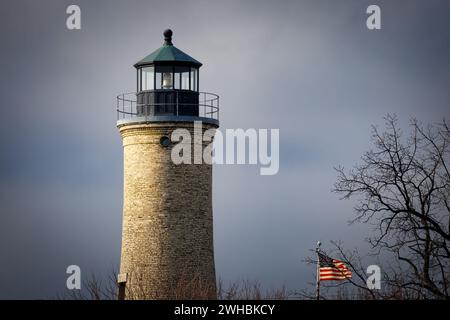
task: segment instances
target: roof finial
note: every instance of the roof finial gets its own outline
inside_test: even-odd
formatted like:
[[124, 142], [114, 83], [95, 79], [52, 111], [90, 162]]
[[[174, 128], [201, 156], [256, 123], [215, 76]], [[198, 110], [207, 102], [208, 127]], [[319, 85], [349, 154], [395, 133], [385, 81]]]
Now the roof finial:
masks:
[[173, 45], [172, 41], [172, 37], [173, 33], [171, 29], [166, 29], [163, 34], [164, 36], [164, 41], [165, 39], [164, 45], [171, 45], [169, 46]]

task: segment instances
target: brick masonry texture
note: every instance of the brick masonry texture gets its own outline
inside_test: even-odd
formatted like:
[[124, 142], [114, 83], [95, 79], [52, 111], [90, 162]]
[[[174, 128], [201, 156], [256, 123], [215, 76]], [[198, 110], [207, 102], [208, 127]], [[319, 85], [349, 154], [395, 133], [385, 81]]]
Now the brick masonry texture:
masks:
[[[175, 165], [171, 159], [172, 144], [168, 147], [164, 147], [159, 143], [162, 136], [170, 137], [173, 129], [184, 128], [190, 131], [193, 137], [194, 123], [171, 123], [128, 124], [119, 128], [123, 140], [124, 156], [124, 194], [122, 240], [120, 275], [127, 274], [126, 293], [127, 298], [142, 299], [158, 299], [191, 298], [185, 293], [181, 293], [177, 288], [194, 279], [201, 282], [201, 286], [208, 289], [208, 298], [216, 298], [216, 283], [213, 244], [212, 186], [212, 166], [207, 164], [185, 164]], [[203, 149], [209, 142], [199, 142], [191, 140], [192, 151], [195, 143], [201, 144]], [[217, 127], [209, 124], [203, 124], [203, 131]]]

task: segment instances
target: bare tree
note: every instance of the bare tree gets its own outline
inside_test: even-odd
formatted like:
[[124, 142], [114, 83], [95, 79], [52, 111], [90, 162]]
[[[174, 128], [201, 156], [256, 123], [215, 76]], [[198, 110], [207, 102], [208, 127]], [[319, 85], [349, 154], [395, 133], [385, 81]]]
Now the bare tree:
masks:
[[[285, 286], [278, 288], [264, 289], [258, 281], [253, 281], [245, 279], [229, 283], [226, 287], [219, 278], [217, 286], [217, 300], [284, 300], [293, 298], [293, 295], [289, 292]], [[119, 289], [117, 272], [113, 268], [110, 273], [104, 278], [100, 279], [92, 274], [87, 280], [82, 283], [82, 290], [70, 290], [56, 296], [56, 299], [65, 300], [117, 300]], [[172, 299], [197, 300], [206, 300], [211, 299], [211, 287], [197, 276], [183, 275], [171, 290]], [[144, 284], [138, 284], [126, 288], [125, 297], [128, 300], [147, 300], [156, 299], [154, 294], [149, 294], [147, 289]]]
[[337, 168], [338, 178], [333, 190], [345, 198], [356, 197], [358, 201], [355, 208], [357, 216], [351, 221], [374, 224], [374, 233], [368, 240], [377, 251], [394, 255], [396, 264], [391, 266], [386, 279], [387, 283], [398, 296], [410, 298], [427, 298], [449, 299], [450, 271], [450, 252], [449, 248], [450, 234], [450, 130], [445, 119], [441, 124], [425, 127], [415, 119], [410, 122], [411, 132], [407, 137], [403, 137], [395, 116], [385, 116], [386, 128], [382, 133], [374, 126], [372, 138], [373, 148], [362, 156], [361, 163], [346, 173], [342, 167]]

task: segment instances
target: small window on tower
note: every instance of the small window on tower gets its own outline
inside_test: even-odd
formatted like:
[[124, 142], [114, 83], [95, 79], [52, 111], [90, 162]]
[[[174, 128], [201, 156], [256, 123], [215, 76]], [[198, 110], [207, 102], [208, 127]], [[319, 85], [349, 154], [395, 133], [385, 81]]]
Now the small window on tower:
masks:
[[169, 146], [171, 142], [169, 137], [165, 136], [163, 136], [160, 138], [160, 142], [161, 146], [166, 147], [168, 147]]

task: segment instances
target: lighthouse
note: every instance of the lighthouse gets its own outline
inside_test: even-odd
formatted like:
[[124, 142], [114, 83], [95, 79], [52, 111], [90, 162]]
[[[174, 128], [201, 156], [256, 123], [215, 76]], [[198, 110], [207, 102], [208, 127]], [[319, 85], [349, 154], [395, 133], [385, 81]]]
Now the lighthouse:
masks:
[[122, 241], [119, 280], [119, 299], [163, 299], [216, 298], [216, 282], [213, 245], [212, 164], [206, 162], [176, 163], [172, 160], [172, 152], [177, 143], [189, 143], [192, 150], [204, 150], [210, 142], [194, 138], [187, 142], [173, 142], [172, 133], [180, 128], [194, 135], [194, 128], [201, 124], [202, 133], [210, 133], [219, 127], [219, 97], [215, 94], [200, 91], [200, 72], [201, 63], [174, 46], [172, 42], [173, 32], [169, 29], [163, 32], [164, 42], [161, 47], [135, 64], [137, 91], [132, 93], [120, 94], [117, 98], [117, 125], [122, 139], [124, 160]]

